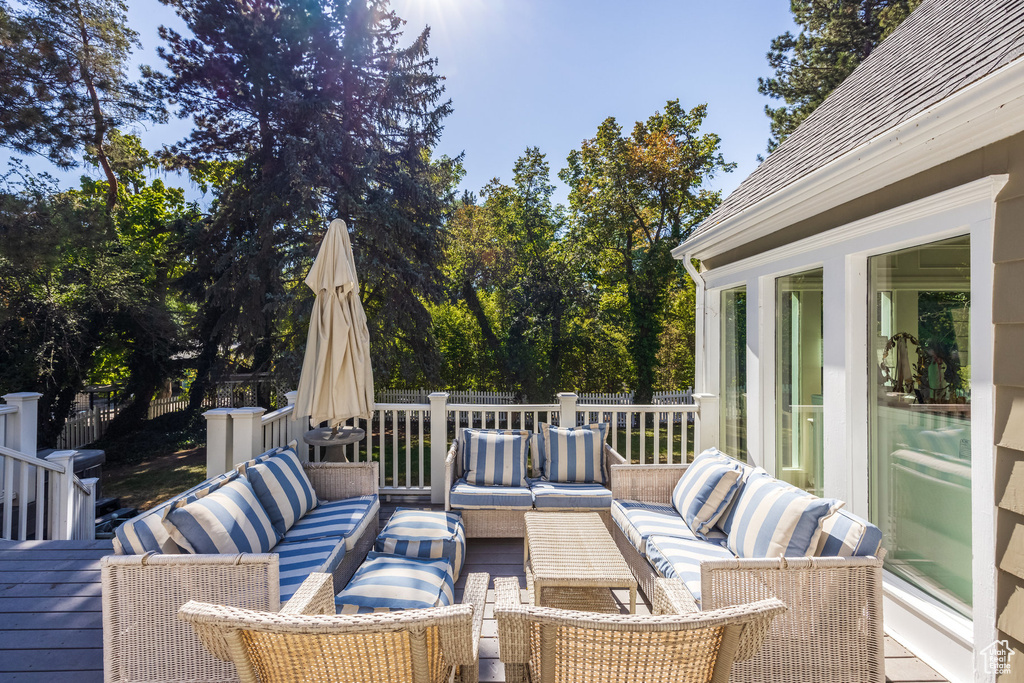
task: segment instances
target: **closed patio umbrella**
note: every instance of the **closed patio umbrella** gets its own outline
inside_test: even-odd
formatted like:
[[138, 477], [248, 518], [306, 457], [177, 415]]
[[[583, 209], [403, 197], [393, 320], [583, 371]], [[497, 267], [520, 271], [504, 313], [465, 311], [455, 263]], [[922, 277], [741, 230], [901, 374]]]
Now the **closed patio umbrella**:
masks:
[[369, 337], [365, 315], [359, 297], [359, 287], [353, 254], [346, 224], [342, 219], [335, 219], [330, 225], [305, 282], [316, 294], [297, 394], [295, 415], [309, 415], [314, 426], [325, 420], [334, 428], [351, 417], [369, 419], [374, 405], [374, 394]]

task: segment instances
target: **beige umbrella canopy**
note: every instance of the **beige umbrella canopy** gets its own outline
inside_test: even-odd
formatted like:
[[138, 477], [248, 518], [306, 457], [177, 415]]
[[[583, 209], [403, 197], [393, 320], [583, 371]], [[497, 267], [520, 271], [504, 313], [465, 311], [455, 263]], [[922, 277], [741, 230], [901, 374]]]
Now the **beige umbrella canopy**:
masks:
[[305, 282], [316, 294], [297, 394], [295, 415], [309, 415], [314, 426], [326, 420], [332, 428], [351, 417], [370, 418], [374, 402], [373, 378], [370, 357], [370, 345], [366, 319], [359, 297], [359, 287], [351, 245], [346, 224], [343, 220], [335, 219], [330, 225]]

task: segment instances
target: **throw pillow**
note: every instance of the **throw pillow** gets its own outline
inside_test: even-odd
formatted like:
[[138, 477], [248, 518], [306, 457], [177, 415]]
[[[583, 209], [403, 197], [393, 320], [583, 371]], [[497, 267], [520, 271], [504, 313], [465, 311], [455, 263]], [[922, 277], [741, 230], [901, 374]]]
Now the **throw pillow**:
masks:
[[722, 516], [729, 504], [740, 488], [740, 480], [742, 473], [742, 465], [714, 448], [709, 448], [696, 457], [687, 468], [673, 490], [672, 499], [673, 506], [683, 518], [689, 528], [702, 539], [706, 539], [712, 527]]
[[267, 553], [281, 540], [269, 518], [248, 481], [237, 476], [226, 480], [220, 486], [204, 491], [200, 497], [190, 497], [179, 501], [169, 508], [163, 521], [173, 540], [189, 552], [209, 554]]
[[465, 477], [468, 483], [483, 486], [502, 486], [523, 487], [527, 486], [526, 478], [527, 472], [526, 466], [530, 435], [526, 430], [468, 430], [464, 430], [466, 472]]
[[259, 463], [245, 468], [243, 472], [271, 520], [277, 533], [283, 536], [295, 523], [318, 504], [314, 489], [296, 455], [293, 451], [286, 449]]
[[603, 450], [608, 427], [607, 422], [576, 427], [555, 427], [545, 424], [541, 424], [545, 464], [542, 477], [550, 481], [568, 483], [576, 482], [587, 483], [604, 483], [604, 474], [603, 470], [604, 456]]

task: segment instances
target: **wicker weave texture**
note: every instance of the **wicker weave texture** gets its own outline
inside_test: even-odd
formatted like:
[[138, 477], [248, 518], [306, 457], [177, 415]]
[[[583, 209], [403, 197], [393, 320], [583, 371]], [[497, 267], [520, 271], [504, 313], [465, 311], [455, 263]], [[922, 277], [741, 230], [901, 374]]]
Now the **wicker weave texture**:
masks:
[[776, 599], [712, 612], [647, 616], [623, 615], [604, 615], [519, 604], [518, 581], [510, 578], [496, 578], [495, 585], [500, 657], [505, 664], [507, 681], [543, 683], [584, 681], [602, 683], [642, 681], [727, 681], [738, 644], [746, 633], [757, 639], [757, 635], [766, 632], [772, 619], [786, 608]]
[[[456, 606], [351, 616], [261, 612], [190, 601], [179, 612], [182, 619], [190, 623], [205, 643], [225, 641], [242, 683], [297, 681], [320, 682], [390, 682], [439, 683], [450, 680], [474, 682], [478, 679], [478, 648], [488, 576], [484, 574], [471, 574], [468, 579], [463, 604]], [[314, 594], [325, 585], [324, 576], [313, 574], [297, 594]]]

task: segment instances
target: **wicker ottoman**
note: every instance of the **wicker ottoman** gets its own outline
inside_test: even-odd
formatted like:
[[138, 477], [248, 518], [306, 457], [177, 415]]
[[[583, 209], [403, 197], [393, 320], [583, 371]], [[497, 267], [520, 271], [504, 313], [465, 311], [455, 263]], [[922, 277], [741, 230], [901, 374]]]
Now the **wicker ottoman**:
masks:
[[377, 537], [374, 548], [375, 552], [429, 559], [446, 558], [450, 563], [455, 580], [458, 580], [464, 561], [466, 550], [466, 531], [460, 513], [455, 511], [445, 511], [398, 508]]

